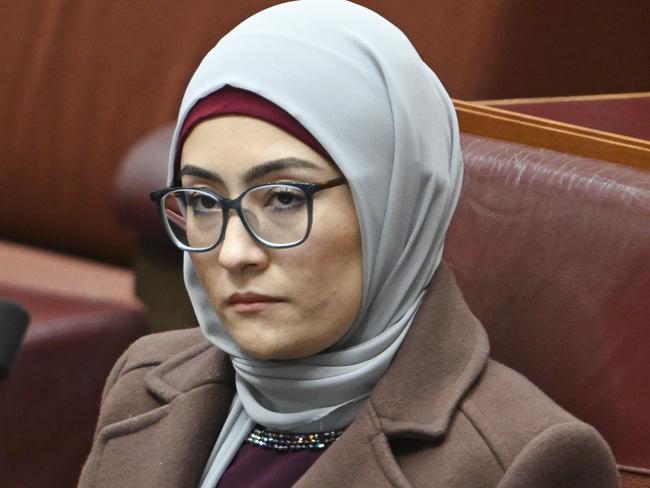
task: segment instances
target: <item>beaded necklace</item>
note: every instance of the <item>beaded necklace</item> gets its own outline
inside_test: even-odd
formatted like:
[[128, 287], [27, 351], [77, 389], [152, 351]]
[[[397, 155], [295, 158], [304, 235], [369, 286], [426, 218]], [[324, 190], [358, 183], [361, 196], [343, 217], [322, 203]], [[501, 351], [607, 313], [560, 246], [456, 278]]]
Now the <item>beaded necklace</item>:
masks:
[[341, 436], [343, 430], [338, 430], [319, 433], [303, 433], [299, 434], [293, 433], [281, 433], [268, 431], [256, 426], [251, 432], [246, 439], [247, 443], [262, 447], [286, 452], [303, 450], [307, 449], [318, 450], [324, 450]]

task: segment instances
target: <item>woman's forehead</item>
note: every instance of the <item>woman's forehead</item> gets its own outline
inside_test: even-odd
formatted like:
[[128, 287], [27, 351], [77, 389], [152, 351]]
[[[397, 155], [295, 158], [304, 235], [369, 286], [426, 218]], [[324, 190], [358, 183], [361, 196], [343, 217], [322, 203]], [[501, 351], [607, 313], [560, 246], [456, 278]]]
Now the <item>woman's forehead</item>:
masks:
[[298, 174], [311, 175], [340, 174], [336, 166], [302, 141], [285, 131], [265, 121], [251, 117], [238, 115], [229, 115], [206, 120], [195, 126], [186, 139], [181, 152], [181, 167], [179, 175], [208, 176], [207, 172], [218, 175], [222, 178], [242, 178], [248, 183], [271, 174]]

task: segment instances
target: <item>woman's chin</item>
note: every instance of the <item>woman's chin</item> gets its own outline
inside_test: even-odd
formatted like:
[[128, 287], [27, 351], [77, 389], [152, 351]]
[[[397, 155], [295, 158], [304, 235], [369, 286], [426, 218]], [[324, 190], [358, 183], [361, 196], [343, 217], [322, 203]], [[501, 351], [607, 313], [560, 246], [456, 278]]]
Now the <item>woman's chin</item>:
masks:
[[269, 342], [262, 340], [257, 340], [252, 343], [248, 341], [237, 342], [240, 348], [246, 355], [259, 360], [282, 360], [297, 359], [311, 355], [302, 353], [301, 348], [293, 344], [284, 344], [276, 342]]
[[316, 341], [312, 340], [308, 337], [303, 337], [287, 328], [279, 328], [275, 330], [270, 330], [268, 322], [258, 329], [251, 323], [245, 332], [231, 330], [231, 335], [241, 350], [249, 357], [262, 360], [287, 360], [304, 358], [316, 354], [325, 349]]
[[[306, 358], [326, 350], [338, 341], [347, 331], [352, 320], [347, 318], [343, 321], [333, 320], [327, 310], [320, 310], [307, 314], [297, 313], [296, 308], [285, 304], [277, 304], [258, 311], [249, 310], [243, 311], [230, 307], [219, 312], [223, 324], [243, 353], [252, 358], [263, 360], [289, 360]], [[315, 318], [307, 320], [306, 315]]]

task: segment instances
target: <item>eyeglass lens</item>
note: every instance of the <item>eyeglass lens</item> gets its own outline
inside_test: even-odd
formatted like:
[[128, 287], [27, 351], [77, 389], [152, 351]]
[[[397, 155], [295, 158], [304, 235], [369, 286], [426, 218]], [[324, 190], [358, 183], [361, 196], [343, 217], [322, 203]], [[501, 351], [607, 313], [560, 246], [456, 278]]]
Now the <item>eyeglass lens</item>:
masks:
[[[306, 236], [309, 224], [309, 214], [307, 197], [301, 189], [288, 185], [274, 184], [258, 187], [248, 191], [241, 200], [242, 212], [248, 226], [258, 239], [272, 245], [287, 245], [299, 242]], [[201, 190], [181, 189], [168, 193], [163, 200], [163, 208], [167, 226], [177, 241], [187, 247], [198, 250], [212, 247], [217, 243], [222, 233], [224, 213], [221, 201], [211, 194]]]

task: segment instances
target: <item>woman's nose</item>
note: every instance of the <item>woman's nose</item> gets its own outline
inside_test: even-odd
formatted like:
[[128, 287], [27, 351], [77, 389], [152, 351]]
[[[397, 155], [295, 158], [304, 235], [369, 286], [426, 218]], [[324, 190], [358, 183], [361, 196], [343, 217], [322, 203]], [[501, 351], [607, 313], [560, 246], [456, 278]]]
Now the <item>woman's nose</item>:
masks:
[[224, 238], [219, 247], [219, 252], [218, 261], [223, 267], [232, 272], [238, 272], [246, 268], [254, 267], [264, 269], [268, 263], [268, 256], [265, 247], [253, 239], [236, 213], [232, 214], [228, 221]]

